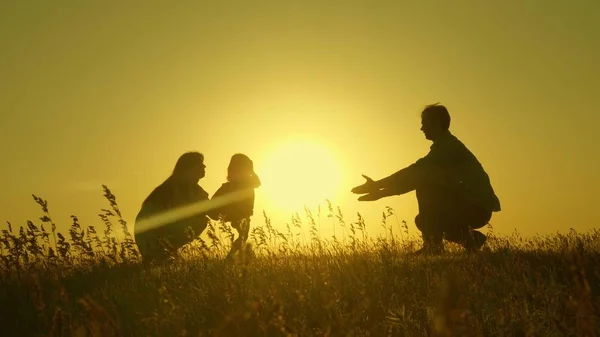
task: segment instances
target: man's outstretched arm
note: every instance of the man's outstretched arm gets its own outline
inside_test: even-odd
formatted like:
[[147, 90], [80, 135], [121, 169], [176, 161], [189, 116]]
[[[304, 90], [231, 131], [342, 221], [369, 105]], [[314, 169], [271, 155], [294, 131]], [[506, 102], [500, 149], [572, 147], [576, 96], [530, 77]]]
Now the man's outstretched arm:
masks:
[[390, 195], [398, 195], [406, 193], [416, 189], [418, 182], [418, 178], [419, 172], [422, 168], [423, 164], [421, 160], [420, 160], [415, 163], [394, 173], [391, 175], [374, 182], [379, 189], [386, 189]]
[[416, 189], [419, 181], [419, 177], [426, 163], [423, 157], [413, 164], [396, 172], [389, 176], [376, 181], [364, 175], [363, 176], [367, 181], [363, 184], [352, 189], [352, 192], [358, 194], [370, 194], [372, 195], [360, 197], [359, 200], [376, 200], [380, 198], [395, 195], [399, 195], [404, 194]]
[[393, 190], [393, 189], [386, 188], [384, 189], [380, 189], [363, 195], [358, 198], [359, 201], [374, 201], [386, 197], [400, 194]]

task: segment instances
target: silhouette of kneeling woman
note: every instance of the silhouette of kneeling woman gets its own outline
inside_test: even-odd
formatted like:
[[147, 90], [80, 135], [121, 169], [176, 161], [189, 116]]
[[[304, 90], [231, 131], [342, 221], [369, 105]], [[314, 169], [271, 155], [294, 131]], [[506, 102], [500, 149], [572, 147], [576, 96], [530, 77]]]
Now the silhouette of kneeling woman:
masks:
[[[143, 221], [155, 215], [167, 212], [186, 205], [209, 200], [207, 192], [198, 185], [199, 180], [205, 176], [204, 156], [198, 152], [187, 152], [180, 156], [171, 175], [160, 185], [153, 190], [143, 203], [140, 211], [137, 216], [134, 233], [137, 246], [145, 262], [162, 262], [176, 256], [179, 248], [192, 241], [204, 231], [208, 224], [209, 218], [217, 219], [215, 212], [207, 211], [157, 226], [145, 227]], [[190, 226], [194, 233], [194, 237], [190, 237], [186, 230]]]

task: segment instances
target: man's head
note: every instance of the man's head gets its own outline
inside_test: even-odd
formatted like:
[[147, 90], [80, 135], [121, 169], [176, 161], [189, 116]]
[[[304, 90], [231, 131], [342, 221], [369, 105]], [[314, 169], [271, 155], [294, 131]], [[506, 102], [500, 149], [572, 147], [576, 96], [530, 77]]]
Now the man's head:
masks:
[[173, 171], [173, 177], [185, 182], [197, 184], [199, 180], [205, 176], [205, 172], [204, 157], [201, 153], [197, 152], [187, 152], [180, 156], [177, 162]]
[[448, 111], [445, 106], [435, 103], [436, 104], [427, 105], [424, 109], [421, 114], [421, 119], [422, 125], [421, 130], [425, 135], [426, 139], [434, 141], [441, 135], [447, 132], [449, 129], [451, 119]]

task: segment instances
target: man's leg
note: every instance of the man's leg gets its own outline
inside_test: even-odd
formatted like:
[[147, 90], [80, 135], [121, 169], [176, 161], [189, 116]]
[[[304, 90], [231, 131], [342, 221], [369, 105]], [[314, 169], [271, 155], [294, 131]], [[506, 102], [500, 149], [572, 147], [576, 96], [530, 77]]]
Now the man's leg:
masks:
[[417, 228], [421, 231], [424, 244], [422, 249], [417, 252], [420, 253], [439, 253], [443, 251], [443, 244], [442, 240], [443, 232], [439, 231], [436, 226], [433, 226], [430, 220], [425, 215], [425, 221], [420, 213], [415, 218], [415, 223]]
[[419, 213], [415, 219], [415, 224], [422, 234], [424, 245], [422, 252], [432, 252], [434, 253], [443, 251], [443, 241], [445, 216], [447, 205], [445, 202], [447, 198], [444, 191], [434, 186], [426, 186], [416, 190], [417, 202], [418, 200]]
[[453, 242], [460, 244], [467, 250], [472, 252], [477, 251], [485, 244], [487, 238], [482, 232], [475, 230], [485, 226], [491, 218], [491, 212], [485, 210], [478, 206], [463, 200], [457, 199], [459, 202], [451, 215], [452, 221], [447, 223], [448, 227], [445, 230], [447, 240]]
[[442, 186], [430, 185], [417, 189], [416, 191], [419, 208], [419, 214], [415, 220], [417, 227], [422, 231], [425, 247], [441, 245], [443, 237], [449, 241], [461, 244], [468, 250], [478, 250], [485, 243], [486, 237], [483, 233], [475, 230], [486, 225], [491, 217], [491, 212], [486, 211], [466, 200], [459, 191], [446, 188]]

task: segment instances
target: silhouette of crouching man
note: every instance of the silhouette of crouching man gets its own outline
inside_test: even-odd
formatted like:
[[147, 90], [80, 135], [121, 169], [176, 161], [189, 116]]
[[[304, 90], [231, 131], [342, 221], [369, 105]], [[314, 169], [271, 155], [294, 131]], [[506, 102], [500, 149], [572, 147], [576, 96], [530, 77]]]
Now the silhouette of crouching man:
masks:
[[427, 139], [433, 142], [428, 154], [411, 165], [377, 182], [365, 175], [366, 183], [351, 189], [354, 194], [365, 194], [357, 200], [364, 201], [371, 201], [390, 196], [404, 194], [415, 190], [420, 213], [415, 218], [415, 224], [422, 233], [424, 247], [417, 253], [438, 253], [443, 251], [443, 239], [460, 244], [470, 252], [478, 251], [484, 244], [487, 238], [484, 234], [476, 230], [488, 224], [493, 212], [500, 211], [500, 203], [491, 185], [489, 177], [477, 159], [460, 140], [449, 132], [450, 116], [445, 106], [437, 104], [426, 106], [421, 115], [422, 125], [421, 129]]

